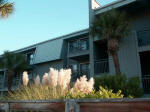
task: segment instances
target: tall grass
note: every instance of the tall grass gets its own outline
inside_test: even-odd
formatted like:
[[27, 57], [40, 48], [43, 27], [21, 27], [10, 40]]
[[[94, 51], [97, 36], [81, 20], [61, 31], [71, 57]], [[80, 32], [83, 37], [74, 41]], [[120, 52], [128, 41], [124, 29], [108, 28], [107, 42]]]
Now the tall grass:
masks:
[[59, 88], [53, 88], [41, 85], [38, 86], [38, 87], [34, 85], [31, 85], [27, 87], [24, 86], [20, 87], [22, 88], [14, 92], [10, 92], [8, 93], [9, 95], [5, 97], [5, 99], [10, 100], [43, 100], [58, 99], [62, 99], [67, 92], [69, 90], [64, 91], [60, 90], [62, 89], [58, 87]]
[[66, 70], [62, 69], [59, 71], [52, 68], [50, 68], [50, 72], [43, 75], [42, 81], [41, 83], [40, 78], [38, 75], [35, 79], [33, 84], [29, 84], [29, 81], [27, 72], [24, 72], [23, 75], [22, 79], [23, 81], [23, 85], [17, 90], [13, 92], [9, 92], [7, 96], [3, 99], [8, 100], [46, 100], [55, 99], [82, 98], [122, 98], [123, 96], [120, 91], [116, 93], [113, 93], [112, 90], [107, 90], [102, 87], [100, 87], [99, 91], [95, 92], [94, 87], [94, 80], [92, 77], [89, 81], [86, 77], [87, 76], [80, 77], [80, 79], [77, 79], [73, 86], [70, 86], [71, 76], [71, 70], [69, 69]]

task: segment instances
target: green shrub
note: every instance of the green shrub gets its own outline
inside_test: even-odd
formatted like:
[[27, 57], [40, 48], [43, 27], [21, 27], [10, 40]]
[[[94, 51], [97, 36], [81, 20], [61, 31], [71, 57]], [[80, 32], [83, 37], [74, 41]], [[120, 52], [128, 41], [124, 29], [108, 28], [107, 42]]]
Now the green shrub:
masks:
[[77, 92], [75, 95], [70, 92], [67, 93], [65, 97], [65, 99], [74, 99], [89, 98], [104, 99], [105, 99], [108, 98], [106, 99], [111, 98], [123, 98], [124, 95], [120, 93], [122, 92], [120, 91], [119, 91], [115, 93], [112, 92], [114, 91], [106, 89], [101, 86], [100, 86], [98, 91], [93, 90], [91, 93], [87, 94], [85, 94], [81, 92]]
[[133, 77], [127, 80], [127, 79], [126, 75], [116, 76], [118, 75], [111, 75], [105, 74], [99, 77], [95, 77], [95, 88], [97, 91], [100, 85], [107, 89], [112, 89], [114, 93], [118, 92], [120, 89], [122, 92], [123, 95], [124, 93], [124, 97], [132, 96], [133, 97], [138, 98], [136, 97], [141, 97], [143, 95], [143, 91], [141, 87], [140, 89], [140, 81], [139, 77]]

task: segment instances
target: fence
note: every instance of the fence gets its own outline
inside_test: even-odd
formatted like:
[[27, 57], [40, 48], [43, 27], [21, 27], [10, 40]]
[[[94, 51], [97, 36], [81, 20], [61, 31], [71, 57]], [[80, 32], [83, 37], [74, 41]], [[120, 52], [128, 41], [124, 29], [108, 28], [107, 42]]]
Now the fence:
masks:
[[19, 101], [13, 102], [15, 101], [4, 102], [0, 102], [0, 112], [150, 112], [150, 99], [100, 99], [82, 99], [78, 100], [60, 100], [42, 101]]

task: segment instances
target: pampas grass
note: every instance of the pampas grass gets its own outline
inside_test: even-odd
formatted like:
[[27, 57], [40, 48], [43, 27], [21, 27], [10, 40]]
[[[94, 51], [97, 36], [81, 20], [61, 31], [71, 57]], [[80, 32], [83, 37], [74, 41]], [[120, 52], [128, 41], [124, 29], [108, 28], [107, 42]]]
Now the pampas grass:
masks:
[[41, 84], [39, 75], [37, 75], [37, 76], [34, 80], [35, 87], [36, 85], [37, 87]]
[[74, 85], [72, 89], [71, 90], [72, 94], [76, 94], [78, 92], [76, 91], [81, 92], [85, 94], [88, 94], [92, 92], [94, 88], [94, 79], [92, 78], [88, 81], [86, 77], [87, 76], [82, 76], [82, 78], [81, 76], [79, 80], [78, 78]]
[[26, 71], [24, 72], [23, 73], [23, 77], [22, 78], [24, 87], [25, 86], [27, 86], [29, 81], [28, 74]]
[[80, 79], [78, 79], [72, 87], [70, 86], [71, 76], [71, 70], [69, 69], [65, 69], [67, 70], [62, 69], [59, 71], [52, 68], [51, 67], [49, 73], [45, 73], [42, 78], [42, 82], [40, 82], [40, 78], [38, 75], [34, 80], [34, 84], [32, 84], [28, 85], [29, 80], [27, 72], [24, 72], [23, 75], [22, 80], [23, 78], [23, 85], [17, 90], [13, 92], [9, 92], [9, 95], [4, 98], [7, 100], [45, 100], [67, 98], [109, 98], [111, 97], [116, 98], [120, 98], [124, 96], [121, 93], [121, 92], [116, 93], [116, 94], [111, 91], [105, 89], [101, 87], [100, 88], [99, 92], [95, 92], [94, 89], [94, 80], [92, 77], [89, 81], [85, 76], [80, 77]]

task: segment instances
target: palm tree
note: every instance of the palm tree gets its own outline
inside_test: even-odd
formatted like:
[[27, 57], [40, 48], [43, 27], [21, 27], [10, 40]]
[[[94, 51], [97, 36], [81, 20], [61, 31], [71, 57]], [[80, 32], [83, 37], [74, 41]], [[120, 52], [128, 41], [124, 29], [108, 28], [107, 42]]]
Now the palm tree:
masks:
[[130, 32], [130, 22], [128, 18], [126, 13], [124, 12], [120, 12], [113, 9], [109, 11], [101, 14], [94, 19], [90, 32], [92, 36], [99, 36], [97, 37], [102, 38], [106, 40], [107, 40], [107, 42], [108, 52], [112, 55], [115, 67], [116, 73], [117, 75], [121, 75], [120, 67], [119, 64], [118, 55], [119, 45], [122, 41], [124, 37], [128, 36], [128, 35]]
[[0, 59], [0, 68], [4, 68], [6, 71], [6, 75], [8, 82], [8, 90], [11, 90], [12, 80], [12, 79], [15, 75], [19, 75], [25, 70], [27, 70], [28, 64], [27, 60], [26, 59], [25, 55], [17, 53], [13, 53], [6, 51]]
[[3, 18], [8, 17], [11, 13], [12, 15], [12, 13], [14, 9], [14, 4], [9, 2], [6, 0], [0, 0], [0, 17]]

